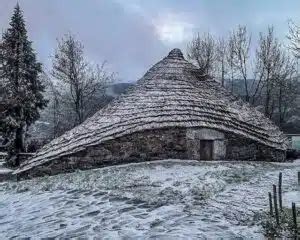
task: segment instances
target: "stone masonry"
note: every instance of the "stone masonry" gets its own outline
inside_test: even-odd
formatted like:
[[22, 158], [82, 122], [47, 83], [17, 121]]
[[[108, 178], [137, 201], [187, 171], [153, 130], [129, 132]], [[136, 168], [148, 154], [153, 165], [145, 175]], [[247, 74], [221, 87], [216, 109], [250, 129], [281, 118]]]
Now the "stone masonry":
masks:
[[158, 129], [135, 133], [112, 140], [99, 145], [90, 147], [83, 151], [67, 156], [37, 167], [31, 171], [21, 174], [20, 177], [28, 177], [48, 175], [52, 175], [64, 172], [71, 172], [77, 169], [89, 169], [99, 167], [132, 162], [139, 162], [163, 159], [191, 159], [200, 160], [200, 147], [199, 143], [201, 139], [210, 140], [214, 140], [213, 149], [213, 160], [237, 160], [241, 161], [245, 160], [258, 161], [284, 161], [286, 152], [273, 149], [236, 135], [221, 132], [213, 129], [197, 128], [192, 128], [188, 129], [182, 128], [168, 128], [166, 129]]

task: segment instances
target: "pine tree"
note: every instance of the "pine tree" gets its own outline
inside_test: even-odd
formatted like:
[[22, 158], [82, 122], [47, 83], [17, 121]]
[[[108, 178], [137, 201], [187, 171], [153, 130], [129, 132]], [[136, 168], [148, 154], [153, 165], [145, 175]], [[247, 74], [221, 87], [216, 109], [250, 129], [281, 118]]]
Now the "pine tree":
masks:
[[28, 39], [25, 23], [22, 11], [17, 3], [11, 19], [9, 28], [2, 34], [2, 41], [0, 44], [0, 80], [6, 91], [6, 95], [8, 99], [14, 99], [14, 103], [9, 110], [10, 115], [9, 117], [17, 122], [17, 126], [14, 132], [14, 136], [13, 153], [25, 152], [25, 147], [24, 139], [27, 128], [35, 121], [39, 118], [39, 110], [44, 108], [48, 102], [43, 98], [44, 87], [40, 78], [42, 71], [42, 65], [37, 61], [35, 52], [32, 47], [32, 43]]

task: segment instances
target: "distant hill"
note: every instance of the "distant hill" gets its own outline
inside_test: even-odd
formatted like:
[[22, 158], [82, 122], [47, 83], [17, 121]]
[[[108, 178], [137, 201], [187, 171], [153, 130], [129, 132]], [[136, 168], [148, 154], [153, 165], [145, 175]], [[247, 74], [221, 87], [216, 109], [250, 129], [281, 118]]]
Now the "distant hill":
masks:
[[114, 84], [113, 84], [107, 87], [106, 94], [109, 96], [115, 97], [126, 92], [128, 89], [129, 88], [135, 85], [134, 83], [116, 83]]

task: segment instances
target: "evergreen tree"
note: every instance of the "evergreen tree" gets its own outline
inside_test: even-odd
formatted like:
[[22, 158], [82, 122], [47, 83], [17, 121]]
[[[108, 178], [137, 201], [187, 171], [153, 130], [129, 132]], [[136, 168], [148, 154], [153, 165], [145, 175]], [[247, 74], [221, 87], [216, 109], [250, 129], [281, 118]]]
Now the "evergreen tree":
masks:
[[2, 34], [2, 41], [0, 44], [0, 81], [2, 86], [6, 91], [6, 95], [7, 99], [14, 99], [14, 103], [10, 105], [9, 114], [10, 112], [10, 118], [16, 121], [17, 125], [14, 131], [14, 136], [13, 153], [25, 152], [24, 141], [26, 130], [31, 124], [39, 118], [39, 110], [44, 108], [48, 102], [43, 98], [44, 87], [40, 78], [42, 71], [42, 65], [37, 61], [35, 52], [32, 47], [32, 43], [28, 39], [25, 23], [22, 12], [18, 4], [17, 4], [15, 8], [11, 19], [9, 28]]

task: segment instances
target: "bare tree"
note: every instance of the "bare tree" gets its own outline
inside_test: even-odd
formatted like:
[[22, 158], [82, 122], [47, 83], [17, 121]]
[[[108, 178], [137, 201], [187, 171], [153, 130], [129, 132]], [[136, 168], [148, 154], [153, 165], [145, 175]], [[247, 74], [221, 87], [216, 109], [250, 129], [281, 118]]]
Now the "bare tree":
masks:
[[276, 39], [274, 35], [274, 31], [273, 27], [268, 27], [268, 31], [267, 34], [260, 33], [259, 48], [257, 51], [257, 63], [260, 68], [260, 78], [259, 84], [263, 79], [264, 95], [265, 95], [264, 99], [264, 111], [265, 115], [271, 118], [274, 110], [275, 99], [273, 97], [274, 92], [277, 86], [276, 82], [279, 76], [281, 77], [281, 72], [286, 60], [284, 56], [280, 45], [277, 38]]
[[226, 75], [228, 71], [227, 57], [228, 53], [228, 44], [224, 38], [219, 38], [217, 44], [217, 55], [216, 60], [217, 58], [217, 63], [219, 66], [218, 68], [220, 73], [221, 83], [224, 88], [225, 84], [225, 81]]
[[68, 99], [72, 104], [77, 118], [76, 120], [77, 124], [81, 123], [83, 119], [83, 108], [82, 104], [83, 98], [83, 88], [87, 87], [86, 80], [86, 73], [88, 65], [84, 58], [83, 53], [83, 45], [78, 41], [71, 35], [67, 35], [60, 41], [58, 41], [58, 47], [55, 54], [53, 61], [53, 69], [52, 74], [58, 81], [62, 88], [66, 86], [69, 90], [70, 95], [70, 99]]
[[[49, 77], [49, 76], [45, 74], [45, 78], [46, 94], [48, 95], [49, 103], [47, 109], [45, 109], [45, 114], [47, 119], [51, 124], [51, 129], [49, 134], [50, 140], [59, 136], [61, 132], [61, 128], [65, 129], [67, 127], [60, 123], [60, 119], [64, 119], [66, 118], [62, 117], [64, 111], [61, 110], [60, 99], [60, 94], [58, 88], [55, 84]], [[43, 120], [43, 115], [42, 118]]]
[[293, 52], [296, 58], [299, 59], [300, 57], [300, 26], [296, 25], [293, 21], [290, 21], [289, 24], [289, 33], [287, 37], [290, 41], [290, 48]]
[[212, 77], [214, 77], [215, 72], [215, 66], [217, 58], [217, 47], [216, 42], [212, 35], [208, 32], [209, 33], [204, 33], [202, 36], [198, 33], [193, 39], [189, 45], [188, 43], [187, 52], [188, 59], [189, 59], [197, 64], [202, 74], [208, 75]]
[[[269, 27], [265, 33], [260, 33], [257, 48], [254, 55], [251, 54], [252, 44], [251, 35], [245, 26], [238, 26], [237, 29], [231, 32], [227, 42], [222, 38], [216, 40], [208, 32], [201, 37], [198, 33], [188, 46], [188, 58], [196, 63], [200, 69], [202, 73], [213, 77], [220, 78], [222, 84], [224, 87], [226, 79], [229, 79], [231, 86], [231, 91], [236, 94], [241, 94], [244, 99], [255, 106], [260, 106], [265, 115], [277, 122], [279, 126], [283, 126], [294, 111], [297, 98], [297, 94], [299, 94], [299, 82], [296, 76], [296, 62], [286, 50], [275, 36], [273, 27]], [[299, 58], [299, 37], [300, 31], [298, 26], [294, 25], [290, 30], [289, 38], [291, 42], [290, 48], [294, 51], [295, 56]]]
[[228, 45], [227, 54], [226, 58], [228, 66], [229, 77], [231, 85], [231, 91], [233, 94], [234, 90], [234, 80], [236, 71], [235, 68], [235, 52], [234, 48], [235, 46], [233, 36], [231, 35], [228, 41]]
[[284, 122], [288, 109], [288, 101], [291, 107], [295, 97], [294, 91], [295, 85], [295, 73], [296, 66], [295, 62], [282, 46], [279, 41], [275, 36], [273, 27], [268, 27], [267, 33], [260, 33], [259, 45], [256, 51], [256, 67], [254, 73], [254, 79], [251, 86], [252, 97], [252, 105], [257, 103], [262, 105], [266, 116], [275, 120], [274, 113], [278, 116], [278, 123], [280, 126]]
[[251, 36], [248, 32], [246, 27], [244, 26], [238, 26], [238, 29], [234, 31], [231, 33], [230, 42], [232, 50], [233, 57], [232, 60], [235, 70], [240, 76], [243, 80], [244, 81], [245, 95], [245, 99], [248, 103], [250, 99], [250, 93], [248, 83], [248, 73], [250, 54]]
[[105, 87], [113, 78], [113, 74], [107, 74], [105, 70], [105, 62], [100, 66], [94, 67], [85, 60], [84, 53], [84, 48], [81, 42], [75, 39], [73, 35], [67, 34], [59, 42], [53, 60], [53, 65], [52, 76], [58, 80], [56, 86], [60, 95], [60, 101], [65, 105], [69, 106], [74, 113], [76, 118], [74, 125], [82, 123], [87, 116], [91, 115], [95, 111], [93, 105], [94, 105], [95, 97], [105, 91]]
[[295, 75], [296, 71], [296, 64], [294, 60], [290, 56], [283, 52], [282, 53], [281, 60], [278, 66], [276, 76], [277, 76], [276, 83], [276, 96], [278, 104], [278, 126], [282, 126], [284, 122], [286, 122], [289, 112], [293, 112], [292, 110], [297, 107], [295, 106], [296, 102], [296, 98], [298, 94], [299, 89], [299, 84], [298, 80]]

